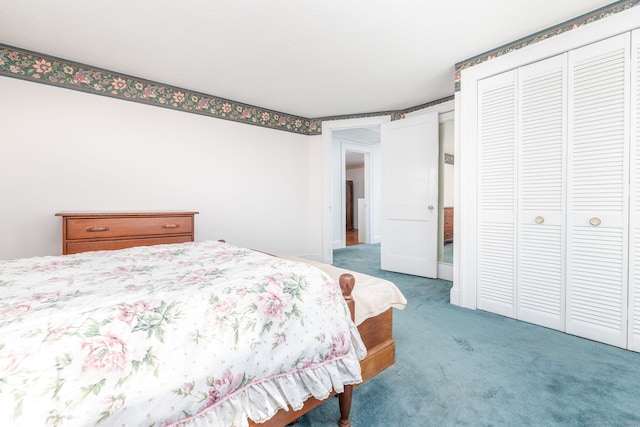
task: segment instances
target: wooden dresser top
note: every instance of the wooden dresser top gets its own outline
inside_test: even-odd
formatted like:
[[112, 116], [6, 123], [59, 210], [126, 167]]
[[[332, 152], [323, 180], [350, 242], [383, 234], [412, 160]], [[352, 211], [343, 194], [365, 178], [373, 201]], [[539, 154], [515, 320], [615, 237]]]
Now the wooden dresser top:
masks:
[[55, 216], [70, 217], [90, 217], [94, 218], [99, 217], [146, 217], [151, 215], [156, 216], [174, 216], [195, 215], [200, 213], [195, 211], [115, 211], [111, 212], [99, 211], [94, 212], [88, 211], [78, 212], [80, 211], [71, 211], [67, 212], [59, 212], [55, 214]]

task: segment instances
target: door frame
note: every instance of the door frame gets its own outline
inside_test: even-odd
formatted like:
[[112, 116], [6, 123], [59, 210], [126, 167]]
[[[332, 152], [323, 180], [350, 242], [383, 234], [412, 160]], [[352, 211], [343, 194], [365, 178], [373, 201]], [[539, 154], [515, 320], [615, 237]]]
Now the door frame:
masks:
[[[333, 260], [333, 225], [332, 212], [333, 196], [332, 192], [333, 178], [333, 171], [336, 166], [332, 164], [332, 157], [333, 131], [347, 129], [373, 127], [379, 128], [381, 124], [391, 121], [391, 115], [379, 116], [339, 120], [322, 121], [322, 128], [322, 244], [322, 262], [332, 264]], [[425, 108], [409, 112], [405, 117], [412, 117], [433, 112], [439, 112], [439, 122], [443, 121], [443, 115], [450, 114], [455, 111], [456, 100], [448, 100]], [[443, 278], [447, 280], [452, 279], [450, 270], [444, 268]], [[457, 142], [458, 134], [458, 125], [456, 120], [455, 138]], [[454, 194], [457, 194], [457, 181], [454, 185]], [[457, 257], [454, 252], [454, 266]], [[371, 218], [371, 209], [371, 205], [368, 210]], [[343, 164], [338, 166], [344, 169]], [[454, 227], [457, 222], [454, 218]], [[454, 199], [454, 205], [458, 204]]]
[[[326, 121], [322, 122], [322, 223], [322, 262], [332, 265], [333, 259], [333, 225], [333, 183], [334, 169], [337, 167], [341, 168], [341, 176], [344, 176], [344, 153], [341, 154], [343, 159], [340, 165], [334, 165], [332, 153], [333, 143], [333, 131], [357, 128], [367, 128], [378, 127], [383, 123], [389, 122], [391, 120], [390, 116], [365, 117], [364, 118]], [[367, 216], [371, 217], [370, 212]], [[343, 200], [344, 196], [339, 198]], [[338, 208], [343, 209], [340, 205]]]
[[[454, 263], [453, 258], [451, 263], [447, 263], [440, 260], [440, 255], [439, 253], [438, 268], [438, 278], [450, 281], [454, 281], [454, 271], [453, 267]], [[455, 137], [456, 133], [455, 126], [455, 112], [452, 110], [444, 113], [440, 113], [439, 118], [439, 127], [445, 123], [452, 122], [454, 123], [454, 147], [455, 145]], [[440, 211], [444, 214], [444, 189], [443, 185], [444, 181], [444, 170], [439, 170], [439, 174], [440, 180], [439, 184], [440, 188], [440, 194], [439, 199]], [[444, 223], [443, 217], [439, 219], [439, 235], [443, 236]], [[440, 160], [439, 167], [444, 167], [444, 150], [440, 154]], [[439, 240], [439, 252], [444, 248], [444, 239]], [[439, 145], [442, 150], [442, 134], [439, 134]], [[453, 179], [455, 188], [455, 165]], [[455, 198], [455, 193], [451, 195]], [[455, 241], [455, 231], [454, 233], [454, 243]]]
[[[407, 118], [429, 113], [434, 111], [439, 113], [438, 124], [440, 125], [445, 122], [454, 121], [454, 156], [459, 132], [458, 123], [455, 116], [456, 104], [456, 100], [454, 99], [448, 101], [437, 104], [431, 107], [419, 110], [406, 114]], [[453, 263], [446, 263], [438, 261], [438, 269], [437, 278], [450, 281], [455, 283], [456, 279], [455, 270], [455, 266], [460, 245], [454, 244]], [[456, 165], [454, 179], [454, 239], [457, 239], [458, 230], [456, 226], [457, 219], [455, 217], [459, 215], [459, 209], [456, 208], [459, 204], [457, 197], [458, 190], [459, 166]], [[439, 246], [443, 243], [439, 241]]]
[[[367, 206], [364, 220], [365, 224], [371, 224], [373, 215], [373, 194], [372, 190], [374, 178], [372, 161], [373, 151], [369, 146], [372, 144], [362, 143], [352, 143], [345, 140], [341, 148], [341, 181], [346, 183], [346, 152], [352, 152], [363, 154], [364, 164], [364, 197], [367, 202]], [[334, 240], [333, 247], [335, 249], [346, 247], [346, 219], [345, 215], [341, 215], [341, 237], [339, 243]], [[369, 226], [366, 232], [366, 238], [364, 243], [370, 243], [374, 242], [373, 231], [373, 227]], [[341, 208], [346, 207], [346, 188], [341, 195]], [[357, 203], [354, 203], [354, 209], [358, 210]], [[335, 170], [333, 175], [335, 178]]]

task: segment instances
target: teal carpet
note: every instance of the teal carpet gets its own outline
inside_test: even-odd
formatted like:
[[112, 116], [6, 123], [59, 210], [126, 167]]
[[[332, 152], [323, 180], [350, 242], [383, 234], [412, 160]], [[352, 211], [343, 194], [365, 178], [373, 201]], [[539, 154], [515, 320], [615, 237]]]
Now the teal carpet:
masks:
[[[401, 289], [409, 303], [404, 311], [394, 310], [394, 335], [397, 353], [395, 365], [356, 389], [351, 414], [352, 427], [397, 426], [603, 426], [640, 426], [640, 354], [485, 312], [460, 308], [449, 303], [450, 282], [380, 271], [380, 245], [360, 245], [334, 251], [334, 265], [391, 280]], [[339, 418], [337, 399], [332, 399], [300, 419], [298, 427], [335, 427]]]

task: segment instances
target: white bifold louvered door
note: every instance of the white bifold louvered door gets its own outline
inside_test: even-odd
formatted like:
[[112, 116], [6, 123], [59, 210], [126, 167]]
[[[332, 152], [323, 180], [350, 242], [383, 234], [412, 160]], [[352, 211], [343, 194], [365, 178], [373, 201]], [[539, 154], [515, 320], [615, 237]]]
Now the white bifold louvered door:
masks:
[[518, 80], [518, 170], [517, 294], [517, 319], [560, 330], [565, 329], [565, 283], [564, 279], [565, 251], [564, 226], [566, 143], [566, 55], [560, 55], [520, 68]]
[[630, 169], [631, 174], [630, 181], [630, 219], [629, 223], [630, 233], [629, 243], [630, 247], [629, 260], [629, 319], [628, 348], [635, 351], [640, 351], [640, 30], [636, 30], [632, 34], [631, 63], [631, 149], [630, 160], [631, 164]]
[[478, 121], [479, 139], [478, 154], [479, 158], [478, 169], [478, 251], [477, 308], [515, 318], [516, 242], [515, 214], [516, 210], [516, 100], [515, 96], [517, 69], [480, 81], [478, 89], [479, 114]]
[[480, 81], [478, 88], [478, 239], [477, 304], [478, 308], [614, 345], [640, 351], [640, 36], [639, 31], [617, 36]]
[[627, 336], [628, 246], [629, 118], [629, 48], [630, 34], [626, 33], [570, 52], [568, 58], [568, 91], [567, 248], [567, 305], [566, 332], [625, 348]]

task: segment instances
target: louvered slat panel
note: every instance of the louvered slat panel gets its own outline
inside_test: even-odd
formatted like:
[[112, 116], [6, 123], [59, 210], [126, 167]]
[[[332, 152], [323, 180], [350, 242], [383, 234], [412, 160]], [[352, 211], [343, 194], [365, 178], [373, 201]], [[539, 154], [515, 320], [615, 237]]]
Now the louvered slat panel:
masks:
[[508, 224], [499, 224], [484, 222], [479, 230], [482, 237], [482, 250], [479, 257], [480, 267], [478, 277], [479, 301], [485, 302], [484, 306], [479, 308], [491, 310], [491, 303], [509, 307], [513, 306], [515, 277], [513, 265], [514, 261], [514, 251], [513, 226]]
[[626, 347], [627, 285], [626, 273], [628, 252], [626, 234], [626, 223], [628, 212], [628, 111], [628, 35], [622, 35], [569, 52], [568, 192], [567, 279], [567, 332], [619, 346]]
[[631, 152], [630, 207], [630, 234], [629, 297], [629, 348], [636, 351], [640, 351], [640, 217], [640, 171], [640, 29], [632, 32], [632, 57], [631, 61], [632, 67], [632, 87], [631, 91], [632, 121]]
[[[518, 175], [519, 190], [518, 221], [518, 257], [517, 318], [523, 320], [564, 331], [564, 287], [563, 228], [564, 184], [566, 103], [565, 96], [566, 81], [565, 66], [566, 56], [562, 55], [521, 68], [519, 74], [519, 152]], [[536, 223], [536, 218], [543, 218], [543, 223]]]
[[[518, 284], [519, 312], [519, 319], [540, 323], [534, 319], [530, 320], [534, 313], [551, 317], [560, 320], [563, 312], [563, 296], [562, 281], [563, 269], [562, 246], [562, 232], [561, 227], [557, 226], [540, 227], [536, 225], [522, 225], [520, 230], [519, 249], [519, 280]], [[533, 312], [526, 314], [527, 310]]]
[[[574, 210], [604, 210], [623, 211], [623, 170], [625, 129], [624, 128], [626, 107], [624, 101], [624, 92], [626, 75], [624, 71], [625, 49], [623, 47], [580, 61], [573, 67], [573, 110], [571, 150], [572, 173], [570, 179], [572, 199], [570, 204]], [[593, 165], [606, 164], [602, 170], [594, 169]], [[592, 139], [595, 135], [599, 136], [596, 140]]]
[[515, 318], [515, 234], [514, 220], [515, 198], [515, 109], [516, 105], [515, 92], [515, 72], [509, 72], [480, 81], [479, 87], [479, 148], [478, 193], [479, 200], [477, 306], [482, 309]]

